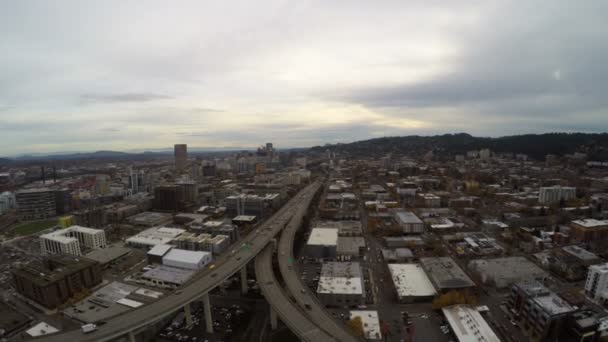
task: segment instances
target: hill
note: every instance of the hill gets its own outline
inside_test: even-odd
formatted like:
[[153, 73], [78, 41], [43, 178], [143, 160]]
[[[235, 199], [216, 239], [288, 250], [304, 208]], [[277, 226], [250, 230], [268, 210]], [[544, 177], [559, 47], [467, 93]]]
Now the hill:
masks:
[[577, 152], [587, 153], [591, 159], [608, 160], [608, 133], [593, 134], [577, 133], [555, 133], [516, 135], [495, 138], [485, 137], [475, 137], [465, 133], [431, 136], [418, 136], [386, 137], [354, 142], [346, 144], [338, 144], [312, 147], [312, 150], [319, 151], [331, 150], [354, 155], [374, 156], [389, 153], [420, 155], [432, 151], [436, 154], [445, 156], [466, 153], [467, 151], [488, 148], [494, 152], [509, 153], [524, 153], [535, 159], [543, 159], [548, 154], [562, 155]]

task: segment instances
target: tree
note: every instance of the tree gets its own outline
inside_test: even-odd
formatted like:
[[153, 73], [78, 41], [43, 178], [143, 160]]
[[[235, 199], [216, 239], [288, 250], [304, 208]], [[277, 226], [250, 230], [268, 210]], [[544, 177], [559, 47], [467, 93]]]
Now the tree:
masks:
[[459, 304], [464, 304], [477, 305], [477, 298], [465, 291], [452, 290], [448, 292], [441, 295], [434, 299], [432, 305], [433, 309], [440, 309], [444, 307]]
[[347, 322], [347, 326], [355, 336], [359, 337], [363, 337], [364, 335], [363, 323], [361, 317], [359, 316], [355, 316]]

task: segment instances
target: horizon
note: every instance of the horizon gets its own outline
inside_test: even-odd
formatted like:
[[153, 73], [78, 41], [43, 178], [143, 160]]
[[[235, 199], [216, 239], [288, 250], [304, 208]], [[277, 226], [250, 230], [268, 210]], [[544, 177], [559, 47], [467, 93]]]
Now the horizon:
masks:
[[[529, 133], [495, 136], [474, 135], [466, 132], [459, 132], [435, 134], [416, 134], [396, 136], [383, 136], [350, 141], [344, 142], [326, 143], [308, 146], [274, 146], [278, 150], [307, 149], [319, 146], [345, 144], [349, 144], [367, 140], [387, 138], [401, 138], [414, 136], [427, 137], [435, 137], [449, 135], [468, 135], [475, 138], [494, 139], [530, 135], [568, 134], [608, 134], [608, 132], [601, 132], [591, 133], [572, 131], [573, 132], [561, 131], [552, 131], [554, 132]], [[0, 155], [0, 158], [13, 159], [18, 159], [24, 157], [45, 157], [78, 154], [89, 154], [101, 152], [111, 152], [131, 154], [156, 153], [164, 153], [173, 154], [174, 147], [160, 147], [156, 148], [148, 148], [121, 150], [105, 149], [73, 151], [57, 151], [37, 153], [19, 153], [12, 155]], [[227, 146], [217, 147], [191, 146], [187, 144], [188, 152], [199, 153], [216, 152], [254, 151], [263, 144], [256, 146], [241, 146], [231, 147]]]
[[480, 1], [447, 3], [430, 1], [369, 3], [352, 1], [347, 7], [328, 2], [286, 3], [281, 1], [210, 3], [188, 1], [176, 6], [160, 1], [146, 3], [61, 1], [53, 4], [23, 1], [0, 4], [0, 36], [6, 51], [0, 58], [0, 155], [62, 151], [129, 150], [170, 146], [176, 141], [199, 146], [241, 146], [271, 140], [278, 146], [311, 146], [385, 136], [432, 135], [463, 130], [476, 135], [495, 136], [552, 131], [608, 132], [608, 98], [602, 93], [608, 83], [608, 70], [603, 63], [608, 56], [608, 24], [603, 16], [608, 6], [600, 0], [577, 3], [544, 0], [529, 5], [503, 0], [489, 3]]

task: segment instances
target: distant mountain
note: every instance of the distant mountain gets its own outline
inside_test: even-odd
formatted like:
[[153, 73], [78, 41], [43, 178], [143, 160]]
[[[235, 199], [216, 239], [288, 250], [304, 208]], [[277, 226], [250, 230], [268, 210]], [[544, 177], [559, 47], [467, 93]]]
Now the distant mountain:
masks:
[[329, 150], [343, 152], [354, 155], [365, 155], [369, 156], [382, 155], [390, 152], [396, 153], [422, 154], [432, 151], [437, 154], [444, 155], [464, 154], [468, 151], [488, 148], [494, 152], [509, 153], [524, 153], [535, 159], [542, 159], [548, 154], [562, 155], [577, 152], [587, 153], [591, 159], [608, 160], [608, 133], [593, 134], [577, 133], [554, 133], [507, 136], [495, 138], [483, 137], [475, 137], [465, 133], [431, 136], [418, 136], [386, 137], [354, 142], [346, 144], [337, 144], [313, 147], [312, 150], [319, 151]]

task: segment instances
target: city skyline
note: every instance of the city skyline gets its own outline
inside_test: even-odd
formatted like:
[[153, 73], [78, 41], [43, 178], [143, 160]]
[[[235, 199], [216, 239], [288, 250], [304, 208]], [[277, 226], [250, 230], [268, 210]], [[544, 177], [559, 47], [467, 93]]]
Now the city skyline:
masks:
[[152, 2], [143, 7], [136, 3], [113, 2], [93, 3], [67, 1], [51, 4], [24, 1], [0, 4], [0, 36], [6, 51], [0, 58], [0, 155], [73, 151], [157, 149], [171, 146], [176, 140], [194, 146], [255, 146], [258, 141], [273, 140], [278, 146], [303, 147], [385, 136], [466, 132], [476, 135], [491, 136], [559, 131], [607, 132], [606, 111], [608, 100], [601, 92], [608, 82], [608, 74], [602, 61], [608, 56], [605, 19], [606, 4], [598, 0], [575, 4], [565, 1], [543, 1], [532, 4], [472, 1], [446, 4], [442, 2], [386, 2], [381, 5], [354, 1], [345, 6], [322, 2], [293, 4], [279, 1], [214, 4], [191, 2], [171, 7], [165, 2]]

